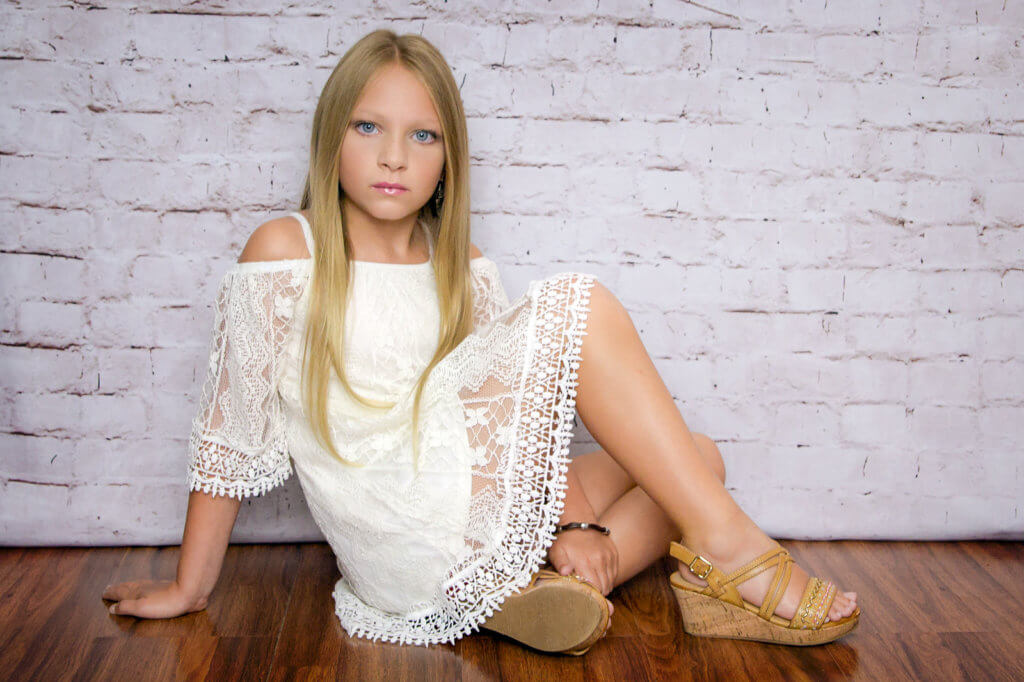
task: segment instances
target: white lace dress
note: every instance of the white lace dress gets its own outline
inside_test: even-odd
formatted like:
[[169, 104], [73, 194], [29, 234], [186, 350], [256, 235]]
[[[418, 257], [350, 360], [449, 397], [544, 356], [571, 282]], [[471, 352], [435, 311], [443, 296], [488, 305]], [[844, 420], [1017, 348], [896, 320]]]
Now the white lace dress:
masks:
[[[189, 442], [188, 489], [239, 497], [261, 494], [282, 483], [295, 470], [314, 519], [335, 554], [340, 574], [333, 593], [337, 617], [349, 635], [419, 645], [453, 641], [475, 630], [511, 594], [523, 588], [544, 560], [563, 507], [569, 445], [573, 432], [577, 375], [593, 276], [569, 271], [531, 282], [526, 293], [510, 304], [494, 262], [482, 256], [471, 261], [475, 330], [432, 370], [421, 403], [419, 473], [414, 473], [412, 457], [412, 388], [436, 349], [440, 316], [432, 262], [408, 265], [356, 261], [345, 328], [344, 361], [351, 385], [364, 396], [397, 402], [390, 410], [367, 408], [350, 397], [335, 376], [329, 386], [328, 415], [334, 443], [344, 458], [365, 464], [357, 469], [335, 460], [315, 440], [301, 401], [301, 346], [308, 304], [312, 259], [237, 263], [226, 273], [219, 288], [207, 376]], [[308, 222], [296, 211], [310, 251], [314, 249]]]

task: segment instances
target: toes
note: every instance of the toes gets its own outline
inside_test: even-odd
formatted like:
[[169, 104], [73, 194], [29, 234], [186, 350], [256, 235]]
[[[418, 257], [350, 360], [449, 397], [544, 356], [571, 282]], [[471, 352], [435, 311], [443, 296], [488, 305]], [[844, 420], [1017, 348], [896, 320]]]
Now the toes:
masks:
[[838, 620], [852, 614], [855, 608], [855, 606], [847, 601], [840, 603], [838, 597], [833, 605], [830, 614], [833, 620]]
[[827, 620], [836, 621], [851, 615], [855, 609], [855, 604], [851, 602], [848, 598], [844, 596], [845, 593], [836, 596], [830, 609]]
[[835, 597], [831, 611], [837, 618], [844, 617], [851, 615], [856, 608], [856, 592], [841, 592]]

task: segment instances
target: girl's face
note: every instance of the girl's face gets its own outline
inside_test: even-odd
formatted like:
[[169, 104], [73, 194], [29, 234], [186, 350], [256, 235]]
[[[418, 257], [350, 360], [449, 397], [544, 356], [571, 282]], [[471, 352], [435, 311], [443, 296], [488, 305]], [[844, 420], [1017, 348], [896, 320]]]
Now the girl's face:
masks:
[[[339, 179], [346, 199], [347, 218], [366, 219], [370, 222], [401, 220], [417, 213], [433, 194], [440, 179], [444, 163], [444, 147], [439, 120], [427, 90], [411, 71], [398, 64], [392, 64], [381, 68], [367, 84], [353, 109], [349, 125], [342, 138]], [[398, 185], [405, 189], [386, 189], [385, 184]]]

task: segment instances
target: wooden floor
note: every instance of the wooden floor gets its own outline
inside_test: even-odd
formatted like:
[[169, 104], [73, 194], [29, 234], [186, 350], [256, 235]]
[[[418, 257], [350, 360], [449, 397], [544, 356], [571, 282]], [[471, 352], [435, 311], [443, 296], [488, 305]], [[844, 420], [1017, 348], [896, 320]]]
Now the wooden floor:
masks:
[[164, 621], [111, 616], [99, 594], [108, 583], [147, 577], [173, 578], [179, 548], [0, 549], [0, 679], [21, 680], [387, 680], [743, 680], [857, 679], [868, 680], [1024, 680], [1024, 544], [992, 542], [923, 543], [845, 542], [784, 542], [798, 561], [813, 573], [838, 580], [842, 588], [858, 591], [863, 613], [858, 629], [836, 644], [805, 648], [693, 637], [682, 633], [675, 604], [666, 582], [668, 561], [653, 567], [611, 594], [616, 609], [612, 631], [581, 658], [536, 653], [498, 635], [479, 632], [451, 644], [426, 647], [392, 645], [347, 636], [334, 615], [331, 591], [338, 572], [326, 544], [231, 546], [210, 606], [206, 611]]

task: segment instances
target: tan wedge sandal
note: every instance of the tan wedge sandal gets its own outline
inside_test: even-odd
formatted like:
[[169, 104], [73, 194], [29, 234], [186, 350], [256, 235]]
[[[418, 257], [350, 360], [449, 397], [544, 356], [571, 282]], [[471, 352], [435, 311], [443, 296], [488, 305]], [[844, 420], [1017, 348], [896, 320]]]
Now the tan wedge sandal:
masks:
[[547, 652], [581, 655], [585, 653], [604, 635], [609, 623], [610, 613], [608, 601], [598, 589], [574, 576], [564, 576], [551, 569], [541, 568], [533, 577], [529, 585], [518, 593], [509, 596], [482, 626], [516, 640], [532, 648]]
[[[849, 616], [837, 621], [824, 622], [837, 592], [835, 585], [815, 577], [810, 577], [793, 618], [785, 619], [773, 614], [788, 586], [794, 561], [788, 551], [779, 545], [726, 575], [705, 559], [679, 543], [671, 542], [670, 555], [689, 567], [693, 574], [707, 582], [707, 587], [685, 581], [677, 570], [670, 575], [670, 582], [681, 611], [684, 630], [691, 635], [751, 640], [800, 646], [817, 645], [833, 641], [853, 630], [858, 624], [860, 612], [859, 607]], [[749, 603], [740, 596], [736, 586], [772, 567], [776, 569], [761, 607]]]

